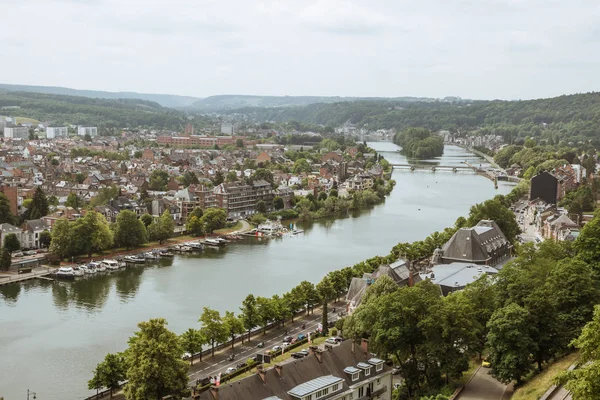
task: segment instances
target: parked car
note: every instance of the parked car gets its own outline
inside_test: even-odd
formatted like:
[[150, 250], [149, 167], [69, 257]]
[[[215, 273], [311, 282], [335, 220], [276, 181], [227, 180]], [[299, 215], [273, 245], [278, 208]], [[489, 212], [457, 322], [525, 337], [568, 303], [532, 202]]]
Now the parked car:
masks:
[[291, 343], [293, 339], [293, 337], [291, 336], [285, 336], [283, 340], [285, 342]]
[[276, 352], [281, 351], [282, 347], [278, 345], [277, 345], [272, 348], [272, 352]]
[[15, 257], [23, 257], [24, 254], [20, 251], [16, 251], [12, 253], [12, 256]]
[[245, 367], [248, 365], [244, 362], [241, 362], [236, 365], [236, 369], [240, 369]]
[[182, 359], [187, 359], [191, 358], [191, 353], [187, 352], [186, 352], [182, 355]]
[[298, 333], [297, 339], [300, 340], [304, 340], [306, 337], [306, 335], [302, 333], [300, 333], [299, 335]]
[[298, 358], [302, 358], [308, 356], [309, 354], [308, 350], [304, 349], [297, 352], [291, 354], [292, 357], [298, 359]]
[[491, 367], [491, 363], [489, 361], [487, 357], [485, 358], [484, 358], [481, 365], [483, 365], [481, 366], [485, 368], [489, 368]]
[[400, 371], [400, 366], [398, 365], [396, 366], [394, 366], [392, 370], [392, 375], [396, 375], [400, 373], [401, 369]]
[[328, 338], [325, 342], [325, 343], [335, 345], [339, 343], [334, 337], [330, 337], [332, 338]]
[[344, 339], [344, 338], [340, 336], [337, 336], [333, 338], [339, 343], [341, 343]]
[[28, 256], [32, 255], [36, 255], [38, 253], [34, 250], [31, 250], [23, 252], [23, 254]]
[[282, 345], [282, 349], [283, 347], [284, 349], [290, 346], [292, 344], [288, 342], [284, 342]]
[[236, 368], [234, 367], [230, 367], [226, 369], [225, 374], [230, 374], [236, 371]]

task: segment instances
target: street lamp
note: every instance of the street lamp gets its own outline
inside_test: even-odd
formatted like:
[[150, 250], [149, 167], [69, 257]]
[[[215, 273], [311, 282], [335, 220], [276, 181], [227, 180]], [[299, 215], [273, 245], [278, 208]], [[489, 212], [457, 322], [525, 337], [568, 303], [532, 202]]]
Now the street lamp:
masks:
[[27, 389], [27, 400], [30, 400], [30, 395], [32, 395], [34, 400], [36, 399], [36, 393]]

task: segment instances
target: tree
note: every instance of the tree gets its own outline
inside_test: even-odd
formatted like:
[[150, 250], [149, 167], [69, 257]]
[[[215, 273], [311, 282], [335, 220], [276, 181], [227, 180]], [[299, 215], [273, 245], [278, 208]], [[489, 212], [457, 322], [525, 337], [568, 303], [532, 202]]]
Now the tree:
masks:
[[115, 226], [114, 238], [115, 244], [121, 247], [125, 247], [127, 249], [138, 246], [148, 241], [148, 234], [144, 224], [133, 211], [127, 210], [122, 210], [117, 216]]
[[126, 400], [159, 400], [168, 395], [179, 398], [189, 396], [187, 371], [189, 367], [181, 358], [183, 351], [180, 340], [176, 334], [167, 329], [165, 319], [160, 318], [138, 323], [139, 330], [129, 340], [129, 346], [125, 354], [128, 367], [127, 374], [128, 382], [124, 389]]
[[216, 186], [217, 186], [224, 182], [224, 178], [222, 173], [219, 169], [215, 174], [212, 180], [213, 185]]
[[326, 276], [317, 284], [316, 289], [322, 302], [322, 323], [323, 333], [328, 333], [328, 302], [335, 298], [336, 293], [332, 283], [328, 276]]
[[67, 219], [61, 218], [55, 222], [51, 233], [52, 237], [49, 251], [54, 254], [60, 259], [63, 259], [75, 253], [75, 248], [71, 226], [71, 223]]
[[39, 238], [39, 243], [42, 248], [47, 248], [50, 246], [52, 238], [51, 233], [47, 230], [45, 230], [40, 233]]
[[193, 360], [196, 353], [200, 352], [200, 361], [202, 361], [202, 345], [206, 343], [206, 341], [202, 333], [198, 330], [190, 328], [180, 335], [180, 340], [182, 348], [187, 352], [190, 353], [190, 362], [193, 366]]
[[270, 299], [265, 297], [258, 296], [256, 299], [257, 308], [257, 312], [259, 317], [260, 323], [263, 328], [263, 335], [266, 334], [267, 327], [272, 320], [276, 319], [277, 316], [274, 302]]
[[202, 325], [200, 330], [207, 342], [211, 344], [211, 351], [213, 357], [214, 355], [214, 348], [216, 343], [222, 343], [227, 340], [228, 333], [227, 329], [222, 320], [219, 312], [204, 306], [203, 312], [199, 319]]
[[151, 238], [158, 241], [160, 245], [166, 240], [170, 238], [174, 234], [175, 223], [169, 211], [170, 210], [165, 210], [158, 220], [149, 226], [148, 230]]
[[92, 140], [92, 138], [90, 134], [88, 133], [87, 132], [84, 136], [84, 140], [87, 142], [91, 142]]
[[571, 393], [573, 400], [583, 400], [600, 398], [600, 352], [597, 350], [600, 349], [600, 305], [596, 305], [594, 309], [593, 319], [585, 325], [580, 336], [571, 343], [580, 350], [580, 357], [578, 361], [579, 368], [563, 373], [557, 377], [556, 383], [565, 385], [565, 388]]
[[467, 221], [468, 226], [474, 226], [481, 220], [494, 220], [500, 229], [511, 243], [513, 243], [520, 232], [520, 229], [513, 212], [505, 206], [502, 203], [497, 197], [475, 205], [471, 207], [469, 217]]
[[169, 176], [167, 172], [163, 170], [158, 169], [151, 172], [150, 179], [149, 188], [152, 190], [161, 191], [165, 191], [167, 187], [169, 180]]
[[234, 347], [235, 336], [244, 333], [244, 324], [241, 318], [237, 316], [232, 312], [226, 311], [225, 315], [222, 321], [228, 334], [231, 339], [231, 344], [232, 350]]
[[197, 217], [193, 215], [189, 217], [186, 223], [186, 231], [191, 234], [197, 236], [198, 236], [202, 235], [203, 231], [203, 224], [201, 220]]
[[140, 150], [136, 150], [134, 153], [134, 158], [137, 159], [141, 159], [143, 155], [143, 152]]
[[251, 334], [251, 330], [257, 326], [260, 322], [260, 318], [258, 313], [257, 304], [256, 298], [250, 293], [244, 300], [240, 309], [242, 313], [241, 317], [244, 327], [248, 333], [248, 340], [250, 340]]
[[597, 273], [600, 273], [600, 250], [600, 210], [597, 210], [592, 220], [585, 224], [581, 230], [580, 234], [575, 242], [575, 247], [577, 250], [580, 258], [594, 267]]
[[74, 241], [75, 248], [78, 253], [87, 254], [89, 258], [95, 252], [99, 252], [111, 247], [113, 243], [113, 235], [104, 216], [94, 211], [88, 211], [84, 217], [77, 220], [73, 223], [71, 239]]
[[273, 200], [273, 205], [276, 210], [280, 210], [284, 208], [284, 200], [279, 196], [275, 196]]
[[12, 224], [14, 220], [14, 218], [11, 212], [10, 203], [9, 199], [8, 199], [4, 193], [0, 193], [0, 223], [8, 223]]
[[80, 198], [76, 193], [73, 192], [68, 195], [65, 205], [67, 207], [71, 207], [75, 209], [79, 209], [82, 205], [83, 207], [83, 202]]
[[230, 170], [232, 171], [229, 171], [226, 177], [226, 181], [229, 183], [230, 182], [236, 182], [238, 179], [236, 171]]
[[241, 148], [245, 147], [244, 146], [243, 140], [239, 138], [237, 139], [236, 140], [236, 147]]
[[256, 209], [258, 213], [265, 214], [267, 211], [267, 209], [264, 201], [263, 200], [259, 200], [256, 204]]
[[308, 281], [302, 281], [299, 286], [303, 294], [302, 298], [307, 302], [305, 303], [307, 311], [307, 315], [309, 314], [311, 309], [320, 301], [319, 294], [314, 286], [315, 285]]
[[12, 261], [11, 255], [9, 251], [5, 248], [4, 248], [0, 254], [0, 270], [2, 270], [6, 271], [10, 269]]
[[38, 186], [35, 191], [32, 199], [31, 208], [28, 209], [27, 215], [27, 219], [31, 220], [40, 218], [48, 214], [49, 208], [48, 201], [45, 194], [43, 190]]
[[295, 161], [295, 162], [292, 170], [294, 174], [299, 174], [303, 172], [310, 173], [312, 169], [310, 164], [305, 158], [301, 158]]
[[271, 184], [273, 184], [274, 179], [272, 171], [269, 170], [264, 168], [260, 168], [255, 171], [255, 172], [251, 177], [251, 181], [263, 180]]
[[141, 215], [140, 219], [146, 228], [148, 228], [154, 221], [153, 217], [149, 214], [147, 213], [145, 213]]
[[204, 214], [203, 210], [199, 207], [194, 207], [194, 208], [190, 214], [189, 213], [188, 217], [192, 216], [196, 216], [199, 220], [203, 215]]
[[4, 241], [3, 245], [5, 249], [12, 253], [13, 252], [19, 250], [20, 250], [21, 247], [20, 242], [17, 236], [13, 233], [9, 233], [4, 237]]
[[489, 332], [488, 337], [489, 356], [492, 367], [492, 373], [499, 381], [507, 383], [513, 381], [520, 383], [522, 379], [532, 368], [530, 355], [537, 345], [531, 339], [530, 313], [526, 309], [514, 303], [508, 305], [495, 311], [492, 315], [488, 323]]
[[204, 211], [203, 215], [200, 219], [206, 232], [211, 233], [215, 230], [220, 229], [226, 226], [227, 219], [227, 215], [224, 209], [218, 208], [209, 208]]
[[187, 187], [193, 184], [197, 184], [199, 183], [198, 179], [196, 175], [193, 171], [186, 171], [183, 175], [179, 177], [180, 182], [185, 186], [183, 187]]
[[110, 389], [111, 399], [113, 395], [113, 391], [120, 388], [120, 383], [126, 379], [126, 370], [127, 370], [123, 354], [112, 354], [108, 353], [102, 362], [97, 365], [92, 379], [88, 383], [88, 389], [99, 389], [101, 386]]

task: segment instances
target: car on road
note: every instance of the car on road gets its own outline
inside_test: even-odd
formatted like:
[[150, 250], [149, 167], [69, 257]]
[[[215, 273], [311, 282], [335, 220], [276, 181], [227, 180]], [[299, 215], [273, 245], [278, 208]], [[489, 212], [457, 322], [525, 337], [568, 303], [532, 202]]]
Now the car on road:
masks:
[[23, 252], [23, 254], [27, 256], [33, 255], [36, 255], [37, 253], [36, 251], [32, 250], [28, 251]]
[[234, 367], [230, 367], [226, 369], [225, 374], [230, 374], [236, 371], [236, 368]]
[[281, 351], [282, 347], [278, 345], [277, 345], [272, 348], [272, 352], [276, 352]]
[[487, 357], [485, 358], [484, 358], [481, 365], [483, 365], [481, 366], [485, 368], [489, 368], [491, 367], [491, 363], [489, 361]]
[[291, 354], [292, 357], [297, 359], [305, 357], [309, 355], [309, 351], [305, 349], [304, 349], [297, 352]]
[[306, 335], [302, 333], [300, 333], [299, 335], [298, 333], [297, 339], [300, 340], [304, 340], [306, 337]]
[[286, 348], [290, 346], [292, 344], [288, 342], [284, 342], [281, 347], [285, 349]]
[[17, 257], [15, 258], [22, 257], [23, 257], [24, 254], [20, 251], [16, 251], [12, 253], [12, 257]]
[[182, 359], [186, 359], [191, 358], [191, 353], [187, 352], [184, 352], [182, 356]]
[[285, 336], [283, 340], [283, 342], [286, 342], [291, 343], [293, 339], [293, 337], [291, 336]]

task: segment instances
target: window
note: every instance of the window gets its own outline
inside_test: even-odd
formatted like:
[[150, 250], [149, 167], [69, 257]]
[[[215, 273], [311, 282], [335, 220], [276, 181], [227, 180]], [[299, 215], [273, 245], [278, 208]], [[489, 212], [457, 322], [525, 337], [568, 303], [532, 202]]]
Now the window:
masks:
[[370, 374], [370, 369], [372, 368], [366, 368], [364, 371], [365, 376], [369, 376]]
[[329, 392], [329, 388], [325, 388], [325, 389], [320, 390], [316, 392], [315, 398], [318, 399], [322, 397], [327, 395]]
[[359, 379], [359, 373], [356, 373], [352, 374], [352, 381], [355, 381]]
[[360, 387], [358, 390], [358, 396], [359, 398], [364, 396], [364, 387]]
[[376, 371], [378, 372], [382, 370], [383, 368], [383, 364], [378, 364], [376, 367]]
[[376, 384], [379, 385], [380, 385], [380, 381], [382, 380], [378, 379], [377, 378]]
[[312, 394], [311, 394], [307, 396], [302, 400], [312, 400]]
[[333, 390], [334, 392], [338, 390], [339, 388], [339, 384], [335, 384], [332, 388], [332, 392]]

